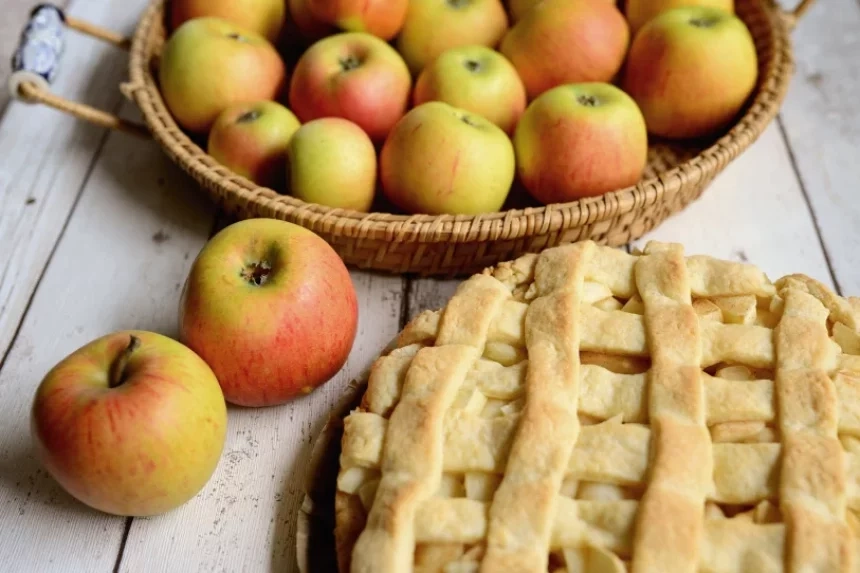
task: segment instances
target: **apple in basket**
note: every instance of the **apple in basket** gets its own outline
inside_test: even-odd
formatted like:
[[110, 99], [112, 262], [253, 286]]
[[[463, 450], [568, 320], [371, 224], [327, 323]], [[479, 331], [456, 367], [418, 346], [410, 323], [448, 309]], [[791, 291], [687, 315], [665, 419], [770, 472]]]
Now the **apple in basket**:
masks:
[[215, 372], [227, 401], [242, 406], [269, 406], [283, 403], [311, 391], [334, 376], [346, 361], [356, 336], [358, 312], [356, 294], [348, 271], [334, 249], [319, 236], [305, 228], [281, 220], [259, 218], [236, 222], [217, 233], [203, 248], [194, 261], [182, 292], [180, 307], [180, 339], [203, 358]]
[[404, 21], [409, 0], [306, 0], [310, 12], [320, 21], [331, 24], [343, 30], [355, 32], [366, 32], [386, 40], [394, 38], [401, 29]]
[[716, 8], [693, 6], [673, 9], [662, 13], [643, 26], [636, 35], [631, 46], [622, 85], [638, 104], [642, 111], [649, 131], [654, 135], [679, 139], [709, 136], [727, 127], [736, 117], [755, 87], [758, 71], [757, 56], [753, 39], [745, 24], [736, 16]]
[[369, 137], [359, 126], [345, 119], [332, 117], [313, 120], [303, 125], [291, 139], [287, 152], [287, 169], [290, 193], [299, 199], [336, 208], [351, 209], [363, 212], [369, 211], [375, 196], [377, 176], [377, 160], [375, 147]]
[[414, 104], [419, 105], [428, 101], [440, 101], [487, 118], [507, 133], [511, 133], [526, 105], [526, 93], [522, 82], [510, 62], [497, 51], [480, 45], [449, 49], [422, 70], [417, 80], [414, 92]]
[[199, 356], [178, 342], [162, 335], [143, 331], [121, 331], [96, 339], [70, 354], [50, 370], [36, 390], [31, 412], [31, 427], [36, 454], [47, 470], [67, 492], [82, 502], [103, 512], [127, 516], [148, 516], [164, 513], [188, 501], [207, 483], [216, 467], [225, 443], [227, 416], [224, 397], [213, 372]]
[[629, 43], [629, 30], [625, 19], [613, 3], [593, 0], [544, 0], [530, 9], [506, 34], [499, 49], [513, 64], [525, 84], [529, 98], [533, 99], [545, 91], [561, 84], [588, 82], [610, 82], [622, 67]]
[[170, 29], [175, 30], [185, 22], [194, 18], [207, 17], [219, 17], [264, 37], [273, 43], [277, 42], [284, 27], [286, 14], [285, 0], [170, 0]]
[[308, 5], [309, 0], [288, 0], [287, 3], [288, 10], [287, 33], [293, 35], [287, 39], [294, 43], [301, 44], [304, 42], [314, 42], [337, 31], [334, 27], [317, 19], [311, 11]]
[[734, 0], [627, 0], [624, 9], [626, 17], [633, 35], [646, 23], [659, 14], [674, 8], [688, 6], [708, 6], [723, 10], [729, 13], [734, 13]]
[[409, 2], [409, 7], [402, 30], [397, 39], [396, 45], [413, 74], [417, 76], [424, 67], [448, 49], [469, 45], [497, 46], [507, 30], [508, 18], [501, 0], [418, 0]]
[[384, 194], [395, 205], [408, 213], [447, 214], [476, 214], [497, 211], [503, 206], [511, 187], [515, 172], [515, 157], [511, 141], [505, 132], [485, 118], [434, 100], [415, 107], [396, 125], [383, 147], [380, 156], [380, 175]]
[[629, 96], [613, 85], [601, 83], [565, 84], [549, 90], [530, 103], [517, 126], [514, 137], [519, 178], [531, 195], [544, 204], [570, 201], [585, 197], [598, 195], [634, 184], [641, 178], [647, 159], [648, 143], [645, 122], [639, 109]]
[[279, 103], [270, 101], [236, 104], [225, 109], [218, 117], [209, 133], [207, 151], [216, 160], [236, 173], [260, 185], [281, 191], [285, 189], [286, 150], [292, 135], [300, 128], [300, 123], [293, 113]]
[[159, 80], [162, 94], [170, 112], [182, 127], [193, 132], [206, 133], [219, 114], [232, 104], [276, 99], [285, 84], [286, 68], [277, 51], [265, 38], [223, 19], [208, 17], [188, 21], [177, 29], [164, 46], [159, 65]]
[[411, 76], [401, 56], [386, 42], [370, 34], [356, 32], [332, 35], [314, 43], [300, 58], [294, 70], [289, 93], [290, 106], [303, 123], [323, 117], [341, 117], [357, 124], [376, 142], [383, 141], [393, 126], [403, 115], [408, 107], [411, 88]]

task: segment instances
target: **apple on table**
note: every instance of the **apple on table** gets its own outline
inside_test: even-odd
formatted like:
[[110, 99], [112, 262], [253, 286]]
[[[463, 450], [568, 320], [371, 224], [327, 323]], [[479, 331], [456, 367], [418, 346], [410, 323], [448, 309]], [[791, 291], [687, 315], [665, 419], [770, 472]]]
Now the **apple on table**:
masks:
[[327, 37], [313, 44], [300, 58], [294, 70], [289, 92], [290, 107], [303, 123], [324, 117], [340, 117], [356, 123], [376, 142], [383, 141], [393, 126], [404, 114], [408, 106], [412, 84], [408, 68], [399, 54], [387, 43], [373, 35], [359, 32], [346, 32]]
[[107, 513], [126, 516], [149, 516], [164, 513], [186, 503], [207, 483], [216, 467], [225, 443], [227, 415], [224, 397], [214, 373], [200, 357], [178, 342], [162, 335], [144, 331], [121, 331], [96, 339], [68, 355], [48, 372], [36, 391], [31, 411], [31, 427], [36, 454], [49, 473], [70, 494], [85, 504]]
[[331, 246], [312, 231], [282, 220], [259, 218], [240, 221], [221, 230], [202, 249], [193, 263], [181, 294], [180, 313], [180, 340], [204, 359], [216, 375], [227, 401], [236, 405], [257, 407], [280, 404], [310, 392], [334, 376], [346, 361], [356, 335], [358, 314], [357, 297], [349, 274], [343, 262]]
[[635, 102], [619, 88], [607, 83], [584, 83], [562, 85], [547, 91], [530, 103], [517, 125], [514, 138], [519, 178], [532, 196], [544, 204], [565, 202], [598, 195], [637, 183], [641, 177], [647, 161], [648, 141], [645, 121]]
[[441, 101], [487, 118], [507, 133], [511, 133], [526, 106], [526, 95], [525, 88], [512, 64], [500, 53], [488, 47], [477, 45], [450, 49], [444, 52], [422, 71], [416, 82], [413, 99], [416, 106], [429, 101]]
[[673, 139], [684, 139], [710, 136], [726, 128], [737, 116], [755, 88], [758, 76], [757, 54], [752, 36], [743, 21], [725, 10], [701, 6], [677, 8], [661, 13], [643, 26], [636, 35], [630, 49], [622, 85], [641, 108], [649, 131], [655, 135]]
[[174, 32], [164, 46], [159, 67], [159, 82], [166, 105], [179, 124], [190, 132], [207, 133], [218, 115], [231, 104], [277, 99], [285, 83], [286, 68], [277, 51], [265, 38], [220, 18], [206, 17], [187, 21]]
[[396, 45], [413, 74], [417, 76], [423, 68], [448, 49], [470, 45], [483, 45], [496, 48], [508, 28], [508, 18], [501, 0], [411, 0], [401, 32], [397, 38]]
[[208, 138], [207, 151], [214, 159], [238, 174], [260, 185], [281, 191], [285, 189], [285, 175], [287, 147], [293, 135], [299, 128], [301, 124], [292, 112], [279, 103], [270, 101], [237, 104], [227, 108], [220, 114], [213, 125]]
[[498, 211], [503, 205], [510, 191], [515, 173], [515, 157], [511, 140], [503, 130], [483, 117], [438, 101], [431, 101], [413, 108], [399, 121], [384, 144], [380, 156], [380, 175], [384, 195], [396, 206], [409, 213], [444, 214], [477, 214]]
[[188, 20], [204, 17], [218, 17], [231, 22], [239, 26], [264, 37], [273, 44], [278, 42], [285, 24], [286, 16], [286, 7], [285, 0], [171, 0], [169, 4], [170, 8], [170, 29], [175, 30]]

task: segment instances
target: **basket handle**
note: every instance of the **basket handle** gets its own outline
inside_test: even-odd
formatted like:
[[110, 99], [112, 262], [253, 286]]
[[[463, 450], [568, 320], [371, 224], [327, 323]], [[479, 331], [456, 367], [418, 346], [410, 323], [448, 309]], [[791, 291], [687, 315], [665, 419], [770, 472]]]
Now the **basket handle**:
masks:
[[125, 120], [115, 115], [82, 103], [75, 102], [52, 93], [49, 89], [57, 74], [64, 46], [64, 34], [67, 27], [127, 50], [130, 45], [129, 39], [108, 30], [68, 16], [59, 7], [49, 4], [40, 4], [33, 9], [21, 35], [19, 44], [12, 58], [12, 72], [8, 85], [12, 97], [28, 103], [43, 104], [91, 123], [146, 138], [150, 137], [148, 129], [143, 125]]
[[807, 11], [811, 7], [815, 0], [801, 0], [794, 9], [790, 11], [783, 11], [783, 16], [787, 23], [790, 29], [792, 29], [796, 26], [798, 21]]

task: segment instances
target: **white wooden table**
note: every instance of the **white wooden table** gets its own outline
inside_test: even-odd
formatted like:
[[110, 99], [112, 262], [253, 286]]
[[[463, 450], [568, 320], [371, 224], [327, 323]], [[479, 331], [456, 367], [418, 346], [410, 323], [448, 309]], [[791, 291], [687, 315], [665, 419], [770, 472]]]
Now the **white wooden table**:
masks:
[[[176, 336], [178, 294], [190, 264], [216, 224], [216, 212], [190, 178], [172, 164], [155, 143], [91, 127], [50, 110], [0, 99], [0, 205], [0, 571], [294, 571], [295, 516], [302, 499], [301, 479], [313, 440], [343, 386], [366, 367], [383, 346], [418, 310], [443, 304], [457, 283], [352, 272], [360, 303], [360, 333], [347, 365], [330, 383], [304, 399], [275, 409], [231, 409], [227, 445], [215, 475], [197, 497], [171, 514], [149, 519], [126, 519], [93, 512], [64, 493], [39, 466], [31, 453], [28, 415], [33, 392], [46, 371], [68, 353], [92, 339], [119, 328], [142, 328]], [[689, 252], [754, 262], [774, 278], [793, 272], [805, 272], [847, 294], [860, 295], [860, 17], [859, 0], [829, 0], [813, 6], [794, 33], [798, 69], [779, 119], [713, 183], [700, 200], [647, 237], [683, 242]], [[117, 86], [126, 76], [125, 54], [81, 35], [70, 34], [61, 76], [54, 91], [136, 119], [136, 110], [123, 102]], [[147, 0], [70, 0], [70, 14], [129, 34]], [[32, 0], [0, 0], [0, 79], [5, 83], [8, 58]]]

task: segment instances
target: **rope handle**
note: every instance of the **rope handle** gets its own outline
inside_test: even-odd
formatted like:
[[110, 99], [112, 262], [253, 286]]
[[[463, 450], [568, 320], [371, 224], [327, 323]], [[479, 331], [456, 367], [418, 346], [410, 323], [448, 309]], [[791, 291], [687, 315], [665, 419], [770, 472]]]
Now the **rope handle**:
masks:
[[783, 11], [783, 16], [791, 30], [796, 26], [798, 21], [808, 10], [811, 7], [815, 0], [801, 0], [793, 10], [789, 11]]
[[8, 85], [12, 97], [28, 103], [43, 104], [91, 123], [146, 138], [150, 137], [148, 129], [143, 125], [125, 120], [115, 115], [82, 103], [75, 102], [52, 93], [50, 87], [57, 75], [65, 43], [65, 28], [69, 28], [101, 40], [125, 50], [130, 48], [130, 40], [114, 32], [68, 16], [59, 7], [49, 4], [39, 4], [31, 11], [29, 19], [22, 32], [19, 44], [12, 57], [12, 71]]

